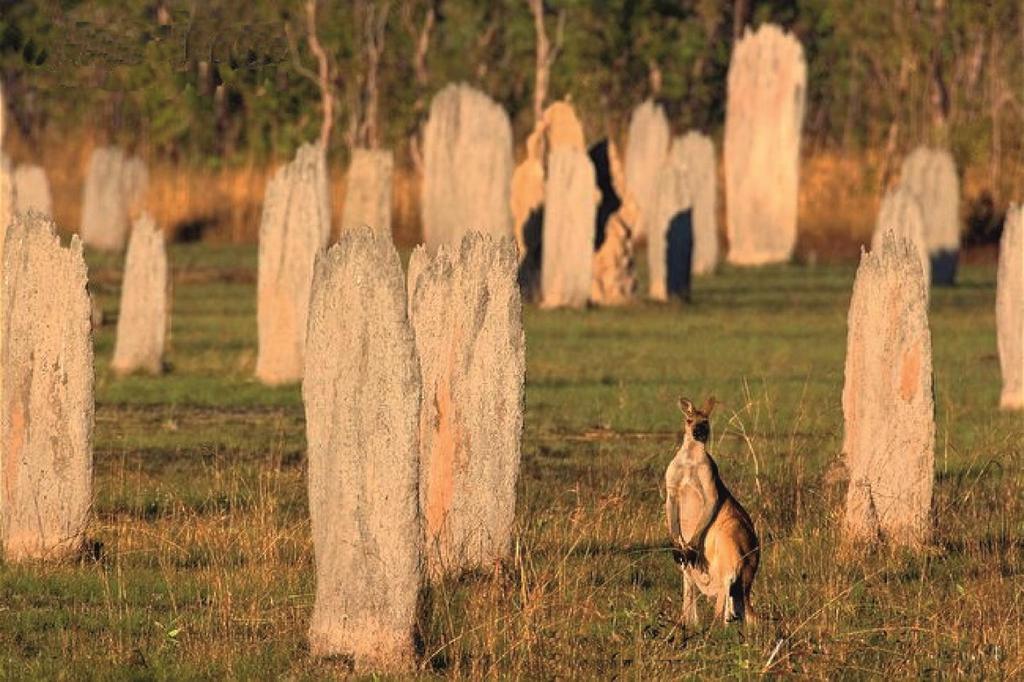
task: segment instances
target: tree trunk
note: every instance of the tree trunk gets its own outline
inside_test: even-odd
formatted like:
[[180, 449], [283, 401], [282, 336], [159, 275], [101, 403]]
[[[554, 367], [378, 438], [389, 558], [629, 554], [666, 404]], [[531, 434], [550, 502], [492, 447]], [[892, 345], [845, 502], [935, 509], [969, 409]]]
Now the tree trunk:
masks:
[[413, 66], [417, 84], [421, 87], [427, 87], [429, 79], [429, 73], [426, 66], [426, 59], [429, 49], [431, 36], [436, 19], [436, 9], [432, 0], [428, 5], [423, 24], [416, 39], [416, 48], [413, 60]]
[[1001, 84], [999, 54], [1000, 45], [997, 32], [993, 32], [991, 39], [990, 65], [989, 72], [989, 87], [991, 138], [989, 173], [992, 193], [996, 197], [1000, 197], [1000, 162], [1002, 154], [1002, 145], [999, 112], [1003, 99], [1003, 88]]
[[379, 87], [378, 80], [380, 60], [384, 49], [388, 16], [390, 3], [385, 2], [375, 11], [371, 8], [365, 17], [364, 34], [367, 68], [365, 76], [365, 110], [361, 135], [362, 141], [368, 148], [374, 149], [379, 146]]
[[318, 61], [318, 80], [321, 93], [323, 118], [319, 138], [319, 142], [323, 150], [327, 150], [334, 120], [334, 98], [331, 87], [329, 62], [325, 51], [317, 38], [316, 13], [316, 0], [308, 0], [305, 7], [307, 22], [308, 44], [311, 51]]
[[551, 64], [550, 55], [550, 44], [545, 30], [543, 12], [543, 0], [528, 0], [534, 21], [536, 37], [536, 65], [534, 99], [533, 103], [535, 123], [539, 123], [542, 118], [546, 98]]
[[934, 0], [934, 7], [933, 30], [936, 43], [932, 50], [930, 67], [931, 77], [931, 87], [932, 117], [934, 134], [938, 141], [944, 144], [948, 137], [948, 121], [950, 110], [950, 98], [949, 91], [945, 78], [941, 50], [938, 44], [945, 32], [946, 26], [946, 8], [944, 0]]
[[411, 19], [411, 14], [406, 14], [407, 25], [412, 36], [415, 40], [416, 48], [413, 56], [412, 65], [419, 93], [414, 104], [416, 119], [408, 137], [409, 157], [417, 174], [422, 175], [423, 169], [423, 162], [420, 144], [423, 112], [426, 107], [426, 90], [429, 84], [429, 73], [426, 63], [426, 59], [430, 45], [430, 40], [437, 17], [437, 9], [434, 0], [428, 0], [426, 13], [422, 25], [417, 29]]
[[733, 0], [733, 37], [734, 41], [738, 41], [742, 36], [747, 20], [748, 4], [748, 0]]

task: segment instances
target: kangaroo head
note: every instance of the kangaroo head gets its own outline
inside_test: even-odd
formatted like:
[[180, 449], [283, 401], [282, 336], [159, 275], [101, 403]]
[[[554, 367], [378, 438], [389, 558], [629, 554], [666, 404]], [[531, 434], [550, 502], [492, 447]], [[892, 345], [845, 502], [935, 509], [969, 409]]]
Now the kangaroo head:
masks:
[[717, 402], [714, 397], [709, 397], [701, 408], [697, 409], [691, 400], [683, 397], [679, 397], [679, 406], [683, 416], [683, 427], [684, 439], [687, 437], [706, 445], [710, 439], [711, 432], [709, 418]]

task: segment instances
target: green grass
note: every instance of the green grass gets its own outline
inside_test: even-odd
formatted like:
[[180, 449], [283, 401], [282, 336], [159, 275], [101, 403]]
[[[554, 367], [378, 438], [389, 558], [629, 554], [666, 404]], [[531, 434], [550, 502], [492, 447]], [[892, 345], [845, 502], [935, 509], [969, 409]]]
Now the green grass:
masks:
[[[500, 575], [469, 576], [437, 586], [423, 624], [423, 673], [535, 678], [751, 676], [763, 670], [799, 676], [1011, 676], [1024, 674], [1024, 472], [1022, 468], [1024, 418], [995, 410], [1000, 382], [994, 331], [994, 268], [966, 267], [959, 287], [931, 293], [938, 436], [935, 546], [919, 554], [838, 549], [837, 532], [844, 488], [825, 477], [842, 437], [841, 394], [847, 307], [854, 269], [850, 267], [736, 269], [696, 281], [692, 305], [640, 305], [622, 310], [527, 311], [527, 408], [515, 554]], [[0, 565], [0, 672], [10, 678], [123, 679], [264, 678], [317, 679], [344, 672], [337, 662], [310, 659], [304, 640], [313, 598], [313, 562], [306, 508], [303, 411], [298, 386], [269, 389], [251, 379], [255, 358], [255, 249], [183, 246], [172, 249], [176, 284], [169, 375], [118, 379], [108, 371], [119, 292], [119, 259], [90, 255], [92, 286], [110, 320], [97, 334], [96, 501], [90, 532], [97, 556], [64, 565]], [[678, 626], [681, 585], [666, 549], [660, 483], [676, 437], [678, 394], [700, 399], [713, 392], [724, 404], [714, 420], [714, 450], [722, 475], [753, 516], [764, 547], [753, 599], [763, 620], [743, 630], [709, 627], [687, 632]]]

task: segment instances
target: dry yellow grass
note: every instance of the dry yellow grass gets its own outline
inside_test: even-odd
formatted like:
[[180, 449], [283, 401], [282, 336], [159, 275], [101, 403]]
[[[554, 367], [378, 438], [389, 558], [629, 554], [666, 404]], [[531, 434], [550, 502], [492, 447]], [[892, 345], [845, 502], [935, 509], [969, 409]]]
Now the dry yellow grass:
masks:
[[[177, 238], [201, 238], [208, 243], [254, 243], [257, 237], [265, 185], [276, 164], [238, 163], [218, 169], [151, 160], [148, 206], [160, 226]], [[832, 150], [813, 150], [804, 154], [800, 176], [798, 258], [828, 261], [855, 259], [860, 245], [869, 243], [881, 194], [881, 156], [877, 153], [850, 153]], [[35, 150], [15, 134], [10, 134], [7, 149], [15, 160], [31, 160], [44, 166], [51, 182], [57, 223], [64, 231], [76, 231], [80, 221], [82, 185], [89, 156], [96, 143], [92, 136], [84, 135], [45, 143]], [[1022, 199], [1013, 193], [1024, 175], [1024, 163], [1001, 168], [999, 177], [994, 180], [989, 166], [972, 166], [962, 170], [963, 192], [962, 213], [966, 221], [987, 195], [998, 218], [1010, 201]], [[412, 246], [420, 241], [419, 177], [411, 167], [399, 163], [395, 169], [393, 214], [395, 239], [400, 246]], [[344, 169], [335, 165], [331, 170], [331, 195], [334, 224], [339, 225], [345, 192]], [[721, 195], [719, 222], [724, 233], [724, 199]], [[721, 167], [719, 163], [719, 184], [721, 193]]]
[[[150, 183], [146, 206], [160, 226], [173, 238], [187, 240], [201, 239], [210, 243], [256, 243], [265, 187], [278, 163], [245, 163], [217, 169], [200, 166], [150, 161]], [[91, 153], [98, 143], [89, 136], [75, 137], [60, 144], [51, 143], [34, 150], [14, 134], [7, 149], [15, 161], [38, 163], [46, 170], [53, 194], [55, 218], [61, 229], [67, 232], [77, 232], [81, 217], [81, 201], [85, 175]], [[393, 216], [396, 241], [401, 245], [412, 245], [418, 242], [419, 228], [418, 179], [407, 170], [398, 169], [395, 176]], [[344, 169], [331, 168], [330, 188], [333, 224], [340, 225], [345, 190]]]
[[[850, 267], [731, 269], [695, 281], [694, 305], [525, 312], [528, 363], [523, 465], [519, 484], [514, 554], [501, 570], [449, 580], [428, 593], [421, 620], [420, 676], [673, 679], [681, 677], [752, 677], [762, 672], [809, 678], [1020, 677], [1024, 672], [1024, 427], [1019, 415], [998, 412], [998, 366], [994, 354], [992, 267], [968, 265], [960, 287], [931, 292], [938, 436], [934, 543], [923, 553], [836, 547], [844, 488], [826, 475], [843, 434], [840, 399]], [[176, 277], [172, 369], [166, 376], [116, 378], [108, 370], [114, 330], [106, 325], [97, 335], [96, 505], [88, 536], [102, 545], [93, 557], [60, 566], [0, 566], [0, 673], [12, 678], [209, 679], [320, 679], [345, 673], [345, 662], [312, 660], [305, 640], [313, 599], [313, 557], [306, 507], [303, 413], [297, 387], [266, 388], [251, 380], [255, 354], [255, 253], [253, 247], [189, 245], [171, 248]], [[764, 549], [752, 599], [763, 620], [745, 629], [680, 628], [681, 585], [667, 546], [661, 480], [675, 443], [676, 397], [683, 392], [724, 401], [713, 422], [712, 449], [724, 480], [752, 515]], [[118, 304], [119, 257], [91, 254], [90, 273], [102, 306], [113, 317]]]

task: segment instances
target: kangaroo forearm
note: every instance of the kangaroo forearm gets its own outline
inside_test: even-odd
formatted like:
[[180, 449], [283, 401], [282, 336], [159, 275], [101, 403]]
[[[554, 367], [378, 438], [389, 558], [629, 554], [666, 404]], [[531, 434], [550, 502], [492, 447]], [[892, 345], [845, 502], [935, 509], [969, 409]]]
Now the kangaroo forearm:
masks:
[[665, 509], [666, 515], [666, 519], [670, 536], [673, 540], [677, 540], [681, 535], [679, 517], [679, 512], [676, 498], [670, 491], [666, 497], [666, 505]]
[[711, 525], [714, 515], [714, 506], [709, 506], [705, 511], [698, 524], [691, 542], [695, 545], [699, 546], [703, 544], [703, 540]]
[[702, 492], [704, 500], [702, 515], [696, 527], [692, 541], [696, 545], [700, 546], [703, 542], [704, 537], [712, 524], [719, 502], [719, 496], [717, 488], [712, 481], [707, 481]]

